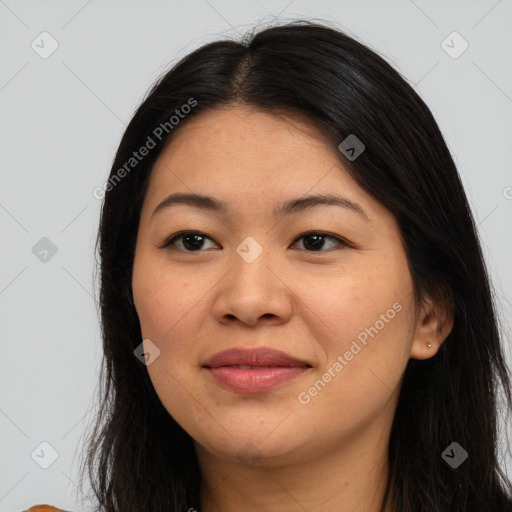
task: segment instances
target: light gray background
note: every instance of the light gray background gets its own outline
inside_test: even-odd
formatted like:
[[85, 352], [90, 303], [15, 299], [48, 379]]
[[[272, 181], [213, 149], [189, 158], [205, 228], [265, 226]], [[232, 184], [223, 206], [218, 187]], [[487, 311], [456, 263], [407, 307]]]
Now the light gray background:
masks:
[[[497, 294], [509, 362], [512, 307], [511, 233], [512, 203], [512, 60], [512, 0], [450, 1], [403, 0], [389, 1], [230, 1], [226, 0], [158, 1], [38, 1], [0, 0], [0, 109], [1, 128], [0, 147], [0, 219], [3, 244], [0, 253], [0, 297], [2, 353], [0, 360], [0, 511], [20, 511], [36, 503], [48, 503], [75, 511], [84, 510], [73, 499], [77, 477], [77, 452], [97, 383], [101, 351], [98, 320], [94, 304], [93, 251], [101, 203], [91, 192], [105, 181], [124, 128], [149, 86], [174, 61], [208, 41], [244, 32], [257, 22], [270, 23], [274, 16], [283, 21], [303, 17], [330, 21], [371, 46], [402, 72], [430, 107], [441, 128], [454, 157], [479, 224], [479, 231]], [[447, 54], [440, 43], [455, 30], [469, 43], [469, 48], [456, 59]], [[58, 42], [59, 48], [45, 60], [30, 46], [44, 30]], [[47, 441], [58, 453], [58, 459], [47, 469], [43, 469], [31, 458], [32, 451], [41, 454], [40, 444]], [[42, 237], [50, 238], [58, 252], [44, 264], [31, 250]], [[462, 46], [455, 40], [453, 52]], [[512, 476], [510, 459], [507, 473]]]

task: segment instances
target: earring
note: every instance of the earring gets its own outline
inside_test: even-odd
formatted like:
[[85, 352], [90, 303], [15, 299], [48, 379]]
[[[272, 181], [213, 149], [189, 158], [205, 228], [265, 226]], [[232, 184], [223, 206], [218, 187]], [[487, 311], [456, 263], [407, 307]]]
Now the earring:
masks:
[[432, 347], [431, 343], [427, 343], [428, 350], [429, 349]]

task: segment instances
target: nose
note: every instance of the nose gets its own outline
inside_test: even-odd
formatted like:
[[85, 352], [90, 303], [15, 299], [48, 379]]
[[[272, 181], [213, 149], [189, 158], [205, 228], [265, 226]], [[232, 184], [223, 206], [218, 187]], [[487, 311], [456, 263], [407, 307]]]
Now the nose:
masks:
[[287, 322], [293, 313], [293, 292], [287, 282], [285, 267], [277, 264], [270, 251], [264, 252], [255, 261], [249, 263], [237, 254], [234, 255], [232, 268], [219, 283], [213, 307], [213, 313], [220, 323], [232, 323], [238, 321], [250, 327], [262, 322], [268, 325], [273, 325]]

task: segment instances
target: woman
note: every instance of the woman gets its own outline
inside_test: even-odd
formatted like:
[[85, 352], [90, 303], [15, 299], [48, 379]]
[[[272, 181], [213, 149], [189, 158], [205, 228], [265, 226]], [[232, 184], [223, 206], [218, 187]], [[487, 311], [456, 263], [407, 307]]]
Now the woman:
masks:
[[157, 82], [135, 114], [122, 139], [107, 183], [98, 238], [101, 276], [101, 319], [105, 353], [101, 410], [89, 441], [85, 459], [100, 511], [130, 511], [339, 510], [395, 512], [512, 511], [510, 484], [497, 462], [497, 416], [500, 391], [511, 406], [510, 382], [502, 351], [489, 282], [473, 220], [455, 165], [430, 110], [400, 75], [371, 50], [340, 31], [320, 24], [300, 21], [251, 33], [242, 43], [228, 40], [208, 44], [188, 55]]

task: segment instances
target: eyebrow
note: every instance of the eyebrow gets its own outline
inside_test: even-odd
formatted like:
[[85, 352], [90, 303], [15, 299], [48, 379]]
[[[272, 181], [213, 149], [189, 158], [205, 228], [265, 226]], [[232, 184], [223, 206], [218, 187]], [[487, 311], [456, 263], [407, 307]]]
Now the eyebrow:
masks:
[[[277, 206], [273, 211], [274, 217], [278, 219], [287, 216], [299, 213], [318, 206], [340, 206], [348, 209], [356, 213], [368, 221], [369, 217], [360, 205], [346, 198], [341, 197], [328, 194], [320, 194], [291, 199]], [[168, 196], [157, 206], [153, 212], [151, 218], [161, 211], [175, 205], [181, 204], [224, 215], [229, 213], [229, 206], [224, 202], [205, 195], [190, 193], [176, 193]]]

